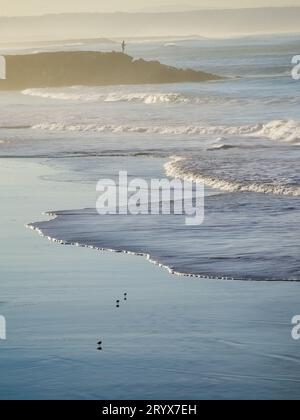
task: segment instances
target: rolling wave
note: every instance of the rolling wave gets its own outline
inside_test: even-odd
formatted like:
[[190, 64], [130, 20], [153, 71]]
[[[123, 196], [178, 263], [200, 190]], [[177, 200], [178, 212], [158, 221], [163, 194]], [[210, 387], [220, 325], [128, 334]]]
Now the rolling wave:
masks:
[[198, 125], [177, 125], [172, 126], [154, 125], [153, 126], [131, 125], [127, 124], [123, 125], [119, 125], [95, 123], [87, 124], [43, 123], [32, 126], [33, 129], [55, 131], [96, 132], [129, 133], [142, 133], [149, 134], [172, 135], [213, 136], [241, 136], [262, 138], [289, 143], [295, 145], [300, 145], [300, 123], [292, 120], [276, 120], [266, 123], [259, 123], [254, 125], [236, 126], [220, 126]]
[[286, 142], [295, 144], [300, 145], [300, 123], [293, 120], [275, 120], [267, 124], [262, 125], [255, 134], [261, 137], [265, 137], [273, 140], [280, 141], [284, 140]]
[[270, 182], [269, 180], [259, 179], [255, 179], [251, 180], [242, 178], [242, 172], [239, 172], [239, 165], [237, 165], [235, 172], [235, 177], [225, 172], [223, 179], [218, 173], [210, 172], [203, 168], [198, 158], [185, 158], [174, 156], [164, 167], [167, 176], [196, 182], [200, 182], [212, 188], [228, 192], [247, 192], [269, 194], [288, 196], [292, 196], [296, 197], [300, 196], [300, 185], [298, 184], [292, 185], [289, 183], [284, 184], [283, 182], [277, 181]]
[[64, 92], [56, 90], [36, 89], [27, 89], [22, 92], [23, 94], [35, 97], [39, 97], [47, 99], [67, 100], [71, 101], [92, 102], [92, 103], [99, 102], [120, 102], [152, 104], [161, 103], [185, 103], [190, 102], [189, 98], [177, 93], [128, 93], [116, 92], [106, 93], [90, 91], [82, 92], [72, 89]]
[[299, 96], [291, 97], [281, 97], [247, 98], [230, 96], [208, 95], [191, 95], [175, 92], [157, 92], [153, 91], [143, 92], [130, 92], [122, 91], [108, 92], [100, 88], [77, 87], [76, 86], [64, 89], [58, 88], [46, 89], [48, 88], [37, 88], [27, 89], [22, 91], [23, 95], [48, 99], [80, 102], [87, 103], [96, 103], [101, 102], [114, 103], [132, 103], [152, 105], [155, 104], [167, 104], [222, 105], [237, 105], [241, 104], [245, 105], [256, 104], [273, 105], [282, 103], [299, 104]]

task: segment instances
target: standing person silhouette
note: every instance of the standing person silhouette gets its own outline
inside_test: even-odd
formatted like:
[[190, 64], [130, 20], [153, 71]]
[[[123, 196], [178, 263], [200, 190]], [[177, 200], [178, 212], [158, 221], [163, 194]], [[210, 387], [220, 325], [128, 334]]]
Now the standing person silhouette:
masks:
[[125, 53], [126, 46], [127, 46], [125, 41], [123, 41], [121, 45], [122, 45], [122, 52]]

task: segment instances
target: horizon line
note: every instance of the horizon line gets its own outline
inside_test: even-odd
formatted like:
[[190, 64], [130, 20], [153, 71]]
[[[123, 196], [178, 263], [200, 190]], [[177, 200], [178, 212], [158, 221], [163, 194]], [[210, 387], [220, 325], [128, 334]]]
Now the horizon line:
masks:
[[129, 14], [133, 15], [144, 14], [142, 15], [161, 14], [180, 14], [200, 12], [217, 12], [257, 10], [284, 9], [300, 9], [300, 5], [292, 5], [288, 6], [267, 6], [245, 7], [239, 7], [217, 8], [190, 9], [178, 11], [158, 11], [117, 11], [106, 12], [96, 11], [69, 12], [45, 13], [39, 14], [17, 15], [0, 15], [0, 18], [31, 18], [53, 16], [78, 15], [93, 15], [97, 14], [102, 15], [113, 15], [120, 14], [129, 15]]

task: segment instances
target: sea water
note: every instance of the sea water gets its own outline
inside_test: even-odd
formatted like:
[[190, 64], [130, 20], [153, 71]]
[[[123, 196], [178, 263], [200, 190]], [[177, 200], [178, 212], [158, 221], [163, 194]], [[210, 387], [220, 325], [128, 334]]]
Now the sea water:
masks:
[[[299, 398], [299, 347], [291, 337], [291, 320], [298, 310], [298, 285], [288, 281], [299, 280], [299, 129], [300, 125], [298, 83], [291, 78], [291, 58], [298, 53], [299, 35], [218, 40], [180, 40], [171, 44], [162, 40], [130, 43], [128, 53], [136, 58], [157, 59], [166, 64], [201, 69], [224, 76], [223, 80], [209, 83], [142, 86], [82, 87], [28, 89], [22, 92], [0, 92], [0, 151], [2, 166], [1, 186], [5, 202], [2, 206], [1, 298], [0, 309], [7, 321], [7, 340], [1, 344], [1, 397], [10, 398]], [[180, 217], [101, 217], [96, 214], [96, 184], [100, 178], [117, 178], [119, 170], [127, 170], [130, 177], [155, 178], [167, 176], [193, 179], [206, 184], [206, 213], [204, 225], [192, 228], [185, 226]], [[47, 236], [72, 244], [145, 254], [166, 268], [192, 277], [176, 277], [135, 257], [51, 244], [24, 228], [29, 222]], [[87, 45], [57, 46], [17, 51], [23, 53], [50, 50], [110, 50], [112, 45]], [[126, 289], [129, 295], [128, 306], [122, 306], [122, 318], [114, 312], [113, 299]], [[102, 359], [96, 349], [96, 341], [104, 339]], [[43, 214], [43, 210], [59, 216], [55, 219]]]
[[[94, 209], [94, 217], [87, 218], [87, 211], [74, 211], [81, 223], [74, 219], [72, 213], [61, 213], [59, 220], [64, 227], [58, 225], [58, 220], [38, 226], [49, 237], [48, 225], [55, 236], [62, 240], [98, 247], [145, 253], [156, 261], [180, 273], [254, 280], [300, 280], [298, 251], [300, 238], [298, 212], [300, 189], [299, 169], [300, 143], [299, 84], [291, 78], [292, 58], [297, 52], [298, 37], [285, 35], [221, 40], [179, 40], [171, 45], [162, 41], [132, 42], [128, 52], [135, 58], [158, 59], [165, 64], [202, 69], [225, 77], [217, 82], [132, 86], [41, 88], [1, 94], [1, 108], [0, 125], [2, 134], [0, 152], [2, 157], [32, 157], [49, 158], [49, 164], [59, 165], [73, 171], [73, 182], [88, 181], [95, 185], [104, 175], [117, 176], [119, 171], [127, 170], [131, 177], [138, 175], [148, 179], [167, 176], [201, 182], [215, 192], [214, 197], [207, 197], [205, 223], [198, 228], [182, 227], [182, 223], [175, 218], [138, 218], [100, 219]], [[117, 232], [124, 232], [126, 241], [111, 231], [104, 234], [102, 223], [116, 227]], [[92, 242], [88, 232], [94, 230], [95, 223], [101, 231]], [[160, 224], [161, 236], [151, 235], [152, 225]], [[71, 50], [95, 48], [94, 44], [72, 46]], [[90, 225], [82, 233], [80, 229], [81, 224]], [[106, 49], [110, 46], [96, 45], [96, 49]], [[141, 234], [146, 230], [150, 235]]]

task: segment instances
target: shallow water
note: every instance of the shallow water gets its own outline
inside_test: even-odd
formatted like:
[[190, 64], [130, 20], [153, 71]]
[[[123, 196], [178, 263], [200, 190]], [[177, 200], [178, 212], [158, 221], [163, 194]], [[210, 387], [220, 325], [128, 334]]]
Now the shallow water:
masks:
[[[300, 281], [299, 260], [299, 197], [295, 196], [288, 197], [278, 194], [242, 193], [238, 192], [222, 194], [208, 189], [205, 198], [205, 218], [203, 224], [194, 226], [186, 226], [185, 215], [108, 215], [99, 215], [95, 207], [80, 210], [54, 211], [50, 221], [31, 224], [33, 228], [38, 230], [44, 235], [63, 242], [102, 249], [109, 249], [149, 255], [150, 259], [167, 267], [174, 272], [202, 276], [251, 280], [279, 280]], [[112, 175], [114, 168], [122, 161], [122, 169], [127, 171], [129, 181], [142, 175], [148, 182], [156, 176], [163, 177], [163, 161], [158, 159], [153, 162], [148, 157], [122, 157], [105, 157], [98, 169], [97, 174], [101, 171], [102, 180]], [[89, 172], [91, 184], [95, 174], [91, 173], [88, 166], [84, 169]], [[78, 158], [80, 176], [83, 170]], [[90, 167], [94, 163], [90, 160]], [[202, 200], [196, 204], [201, 205]]]
[[[160, 398], [173, 399], [298, 399], [300, 390], [299, 373], [299, 343], [291, 339], [291, 319], [299, 310], [298, 283], [277, 283], [203, 280], [173, 276], [141, 258], [54, 244], [25, 229], [24, 225], [30, 221], [45, 218], [41, 213], [59, 202], [64, 208], [81, 207], [85, 203], [94, 203], [95, 196], [90, 184], [56, 181], [59, 172], [28, 160], [5, 160], [0, 167], [0, 188], [3, 201], [0, 209], [1, 251], [0, 313], [6, 317], [8, 328], [6, 342], [0, 342], [0, 395], [2, 399], [119, 399], [156, 399]], [[128, 292], [128, 301], [121, 304], [119, 313], [115, 306], [116, 297], [121, 299], [124, 292]], [[98, 353], [96, 343], [103, 339], [103, 351]], [[70, 180], [72, 173], [63, 177]]]

